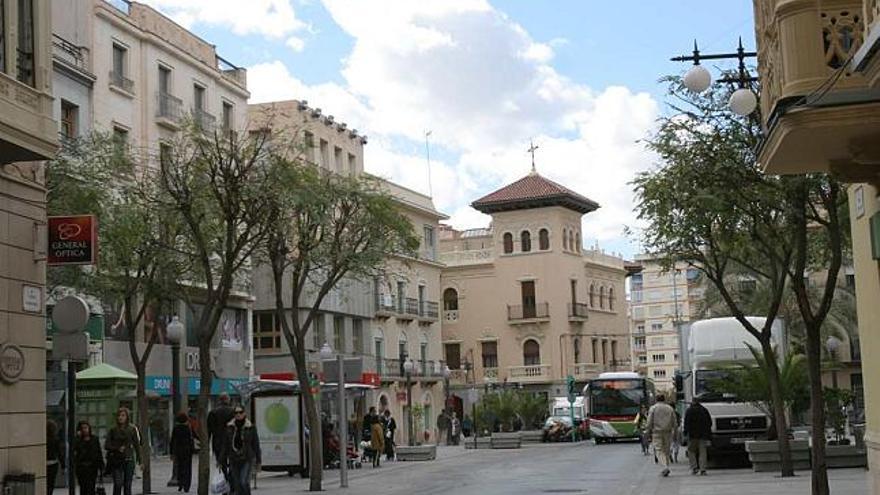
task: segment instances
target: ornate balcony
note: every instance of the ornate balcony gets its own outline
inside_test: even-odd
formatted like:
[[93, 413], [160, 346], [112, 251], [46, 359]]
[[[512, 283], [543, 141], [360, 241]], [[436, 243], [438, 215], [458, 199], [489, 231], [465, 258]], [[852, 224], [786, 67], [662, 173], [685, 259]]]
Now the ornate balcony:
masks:
[[538, 383], [551, 381], [551, 365], [547, 364], [538, 364], [540, 365], [513, 366], [508, 368], [508, 374], [510, 382], [527, 383]]
[[568, 303], [568, 315], [570, 320], [578, 321], [582, 321], [588, 319], [589, 308], [588, 304], [575, 302], [573, 303]]
[[430, 323], [438, 321], [439, 311], [439, 303], [432, 301], [419, 301], [419, 319], [421, 322]]

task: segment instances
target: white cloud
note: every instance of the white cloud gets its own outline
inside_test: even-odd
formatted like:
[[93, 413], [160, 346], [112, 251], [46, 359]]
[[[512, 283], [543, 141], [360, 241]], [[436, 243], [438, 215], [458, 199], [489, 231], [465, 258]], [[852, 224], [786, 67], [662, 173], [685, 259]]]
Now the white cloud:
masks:
[[301, 37], [293, 36], [288, 38], [285, 44], [295, 52], [302, 52], [305, 46], [305, 42]]
[[146, 2], [161, 10], [179, 23], [188, 28], [195, 24], [217, 25], [231, 28], [234, 33], [240, 35], [259, 34], [274, 38], [280, 38], [309, 27], [297, 17], [290, 0], [146, 0]]

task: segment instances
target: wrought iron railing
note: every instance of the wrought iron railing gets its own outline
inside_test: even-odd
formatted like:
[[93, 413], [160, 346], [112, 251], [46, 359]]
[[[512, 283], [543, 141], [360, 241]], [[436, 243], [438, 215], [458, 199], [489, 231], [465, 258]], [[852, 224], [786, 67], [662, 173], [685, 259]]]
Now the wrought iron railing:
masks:
[[112, 69], [109, 73], [109, 77], [110, 85], [117, 88], [130, 93], [133, 92], [134, 81], [128, 78], [122, 73]]
[[568, 316], [573, 317], [588, 318], [589, 307], [587, 304], [583, 303], [574, 302], [572, 303], [568, 303]]
[[157, 101], [157, 108], [156, 117], [163, 118], [175, 122], [179, 121], [181, 117], [181, 109], [183, 104], [182, 100], [170, 94], [160, 91], [156, 93]]
[[512, 321], [528, 319], [543, 318], [549, 318], [549, 303], [543, 302], [532, 305], [508, 305], [508, 320]]

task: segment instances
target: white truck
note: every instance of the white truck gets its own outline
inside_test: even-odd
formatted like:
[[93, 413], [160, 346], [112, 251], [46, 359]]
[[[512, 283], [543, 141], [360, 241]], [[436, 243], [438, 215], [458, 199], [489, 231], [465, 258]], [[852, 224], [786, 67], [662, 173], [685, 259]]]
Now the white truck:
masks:
[[[754, 363], [755, 359], [747, 345], [760, 349], [760, 343], [733, 317], [702, 320], [681, 326], [682, 355], [682, 371], [676, 378], [676, 388], [684, 392], [684, 401], [680, 409], [682, 416], [694, 397], [698, 398], [711, 414], [713, 438], [710, 453], [715, 456], [742, 452], [746, 441], [767, 438], [772, 419], [754, 405], [739, 401], [734, 395], [713, 389], [736, 365]], [[778, 356], [784, 356], [786, 351], [781, 320], [776, 320], [771, 328], [771, 332]], [[764, 317], [748, 317], [749, 322], [756, 328], [761, 329], [766, 321]]]

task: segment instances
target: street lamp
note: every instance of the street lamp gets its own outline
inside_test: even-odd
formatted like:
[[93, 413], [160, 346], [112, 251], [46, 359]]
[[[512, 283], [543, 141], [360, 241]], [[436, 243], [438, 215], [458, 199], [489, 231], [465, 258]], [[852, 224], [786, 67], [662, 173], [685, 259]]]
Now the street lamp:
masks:
[[[340, 488], [348, 488], [348, 476], [347, 467], [348, 455], [347, 451], [348, 439], [345, 398], [344, 356], [341, 352], [335, 355], [337, 362], [337, 396], [338, 416], [340, 444]], [[325, 342], [320, 349], [320, 356], [323, 361], [328, 361], [334, 359], [334, 351], [329, 343]]]
[[712, 77], [709, 71], [699, 63], [703, 60], [728, 59], [738, 59], [738, 64], [736, 76], [719, 79], [720, 82], [735, 83], [740, 87], [731, 94], [728, 104], [731, 111], [740, 116], [746, 116], [754, 112], [757, 106], [757, 97], [751, 87], [752, 83], [757, 81], [757, 78], [750, 76], [745, 64], [745, 58], [757, 57], [757, 52], [746, 52], [743, 47], [741, 37], [735, 53], [709, 54], [701, 54], [695, 40], [692, 55], [675, 57], [670, 60], [679, 62], [692, 61], [694, 65], [684, 76], [683, 83], [688, 90], [695, 93], [702, 93], [710, 87], [712, 82]]
[[836, 361], [837, 359], [837, 352], [841, 345], [841, 340], [832, 335], [826, 340], [825, 344], [830, 356], [832, 373], [832, 388], [836, 389], [838, 388], [837, 365]]
[[[448, 366], [444, 366], [442, 370], [442, 374], [444, 381], [444, 411], [449, 418], [450, 414], [449, 410], [450, 406], [449, 401], [450, 393], [449, 389], [450, 385], [450, 377], [451, 371]], [[447, 445], [451, 445], [452, 441], [452, 427], [447, 428]]]
[[408, 446], [414, 446], [414, 430], [412, 410], [412, 383], [411, 378], [414, 366], [414, 364], [411, 359], [407, 357], [404, 362], [403, 366], [406, 380], [407, 398], [407, 412], [408, 434]]
[[[173, 316], [172, 321], [167, 325], [166, 332], [171, 345], [172, 359], [172, 418], [176, 418], [176, 415], [182, 410], [181, 401], [181, 388], [180, 384], [181, 380], [180, 365], [180, 343], [183, 337], [184, 330], [184, 326], [180, 321], [178, 316]], [[176, 463], [175, 463], [170, 480], [168, 481], [167, 486], [177, 486], [177, 480]]]

